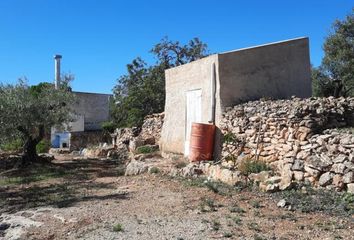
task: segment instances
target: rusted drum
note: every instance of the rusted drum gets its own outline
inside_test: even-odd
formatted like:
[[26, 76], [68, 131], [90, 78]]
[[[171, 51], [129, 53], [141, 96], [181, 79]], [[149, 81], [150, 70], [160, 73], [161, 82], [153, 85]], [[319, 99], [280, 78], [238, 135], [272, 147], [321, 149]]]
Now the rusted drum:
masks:
[[198, 123], [192, 123], [191, 132], [190, 144], [189, 149], [190, 147], [189, 157], [190, 161], [195, 162], [195, 161], [210, 160], [212, 159], [214, 144], [215, 125]]

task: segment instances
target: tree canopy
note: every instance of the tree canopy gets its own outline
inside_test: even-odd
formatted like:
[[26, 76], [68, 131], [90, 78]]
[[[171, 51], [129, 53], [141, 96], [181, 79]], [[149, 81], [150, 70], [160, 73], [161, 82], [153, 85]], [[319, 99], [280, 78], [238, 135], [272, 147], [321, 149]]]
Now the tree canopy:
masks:
[[154, 46], [150, 52], [154, 55], [157, 60], [155, 64], [149, 66], [144, 60], [138, 57], [129, 64], [127, 64], [127, 74], [123, 75], [117, 80], [117, 84], [114, 88], [114, 98], [111, 106], [111, 115], [114, 122], [118, 127], [125, 127], [140, 126], [145, 116], [154, 113], [158, 113], [164, 111], [165, 97], [165, 76], [164, 71], [169, 68], [177, 66], [191, 62], [209, 55], [206, 44], [201, 41], [197, 38], [192, 39], [187, 44], [183, 45], [177, 41], [172, 41], [165, 37], [159, 43]]
[[73, 78], [70, 76], [64, 76], [59, 89], [55, 89], [53, 84], [49, 83], [41, 83], [35, 86], [28, 86], [25, 80], [19, 80], [18, 84], [10, 85], [0, 84], [0, 145], [12, 140], [22, 138], [24, 145], [24, 160], [27, 161], [35, 160], [37, 156], [36, 151], [36, 146], [43, 138], [50, 131], [51, 127], [61, 127], [66, 123], [72, 121], [73, 111], [72, 107], [74, 102], [74, 96], [68, 87], [69, 81]]
[[344, 20], [336, 20], [333, 25], [333, 30], [326, 39], [323, 48], [325, 54], [320, 67], [314, 68], [312, 74], [314, 86], [313, 85], [314, 95], [321, 96], [329, 96], [331, 95], [336, 97], [343, 96], [354, 96], [354, 7], [349, 15], [348, 14]]

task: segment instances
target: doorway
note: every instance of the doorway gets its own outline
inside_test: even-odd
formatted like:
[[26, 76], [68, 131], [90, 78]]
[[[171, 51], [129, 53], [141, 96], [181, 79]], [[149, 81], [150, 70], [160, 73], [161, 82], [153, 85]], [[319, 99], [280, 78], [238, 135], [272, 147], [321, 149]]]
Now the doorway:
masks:
[[202, 91], [201, 89], [197, 89], [195, 90], [187, 91], [186, 94], [186, 113], [185, 138], [184, 155], [187, 156], [189, 155], [189, 149], [191, 133], [191, 127], [193, 122], [201, 122], [201, 99]]

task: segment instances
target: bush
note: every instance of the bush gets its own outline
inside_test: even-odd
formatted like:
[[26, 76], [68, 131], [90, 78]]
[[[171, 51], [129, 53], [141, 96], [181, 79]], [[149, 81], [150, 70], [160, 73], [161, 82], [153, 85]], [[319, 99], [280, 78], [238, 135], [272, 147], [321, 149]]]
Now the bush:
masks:
[[120, 232], [124, 231], [124, 229], [122, 225], [118, 223], [119, 224], [115, 224], [113, 227], [113, 231], [116, 232]]
[[48, 153], [50, 148], [51, 148], [51, 145], [49, 141], [42, 139], [44, 140], [42, 140], [37, 144], [36, 149], [37, 153]]
[[21, 151], [23, 147], [23, 143], [22, 139], [16, 139], [11, 141], [10, 141], [1, 145], [0, 144], [0, 149], [7, 152], [16, 152]]
[[155, 149], [154, 147], [149, 145], [144, 145], [146, 146], [141, 146], [136, 149], [136, 153], [141, 154], [146, 154], [151, 153], [156, 151], [156, 147]]
[[244, 175], [247, 176], [252, 173], [259, 173], [263, 171], [266, 171], [271, 170], [269, 166], [264, 162], [259, 160], [251, 160], [247, 159], [242, 161], [241, 162], [238, 167], [239, 171]]
[[101, 125], [101, 126], [104, 131], [104, 132], [109, 133], [114, 133], [115, 129], [116, 129], [116, 125], [112, 122], [103, 122]]
[[152, 174], [156, 174], [160, 173], [160, 169], [157, 167], [153, 167], [148, 171]]

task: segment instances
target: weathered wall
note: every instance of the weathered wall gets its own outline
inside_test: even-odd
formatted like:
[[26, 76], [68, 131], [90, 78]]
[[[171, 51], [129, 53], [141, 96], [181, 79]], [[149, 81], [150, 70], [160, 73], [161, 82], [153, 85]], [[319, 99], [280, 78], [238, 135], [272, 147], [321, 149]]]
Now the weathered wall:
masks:
[[[213, 55], [206, 58], [201, 59], [185, 65], [170, 69], [165, 71], [166, 85], [166, 93], [165, 116], [164, 123], [161, 135], [160, 147], [163, 151], [168, 152], [183, 153], [184, 151], [186, 116], [186, 92], [190, 90], [201, 89], [202, 91], [202, 123], [208, 123], [211, 107], [211, 67], [212, 63], [216, 63], [216, 69], [218, 68], [217, 55]], [[220, 104], [217, 97], [216, 108], [219, 109]], [[218, 83], [218, 74], [216, 70], [216, 80]], [[215, 112], [220, 113], [220, 109]]]
[[101, 131], [88, 131], [84, 132], [74, 132], [70, 133], [71, 137], [70, 142], [70, 150], [80, 150], [84, 148], [86, 148], [90, 146], [95, 146], [100, 144], [101, 143], [105, 142], [109, 143], [112, 139], [108, 136], [105, 136], [103, 132]]
[[221, 103], [223, 107], [233, 106], [239, 103], [263, 98], [284, 99], [289, 98], [294, 95], [302, 98], [311, 96], [311, 80], [310, 71], [309, 42], [308, 38], [302, 38], [291, 40], [243, 49], [226, 53], [219, 54], [220, 93]]
[[[75, 105], [76, 114], [80, 116], [84, 116], [84, 127], [85, 131], [96, 130], [101, 129], [101, 123], [107, 121], [109, 118], [109, 99], [112, 95], [106, 94], [88, 93], [80, 92], [73, 92], [76, 96], [78, 101]], [[73, 128], [72, 131], [76, 131]]]
[[280, 176], [285, 188], [293, 182], [306, 182], [324, 187], [342, 189], [354, 187], [354, 134], [336, 130], [325, 130], [336, 128], [354, 126], [354, 98], [331, 98], [317, 98], [268, 101], [257, 101], [241, 104], [227, 110], [224, 114], [221, 127], [224, 134], [232, 132], [240, 143], [235, 145], [231, 143], [223, 145], [223, 154], [225, 161], [230, 153], [240, 156], [237, 163], [243, 159], [255, 159], [258, 154], [260, 160], [264, 161], [274, 168]]

